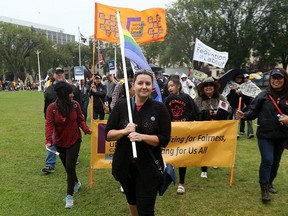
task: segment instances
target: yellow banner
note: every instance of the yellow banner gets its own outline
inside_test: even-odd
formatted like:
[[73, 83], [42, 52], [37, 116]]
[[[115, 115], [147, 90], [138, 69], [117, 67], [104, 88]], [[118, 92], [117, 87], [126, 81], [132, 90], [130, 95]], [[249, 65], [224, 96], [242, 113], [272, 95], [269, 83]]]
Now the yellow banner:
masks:
[[[167, 147], [163, 149], [162, 154], [165, 162], [170, 163], [177, 167], [206, 166], [233, 167], [236, 149], [237, 137], [238, 121], [234, 120], [222, 120], [220, 121], [210, 121], [188, 122], [172, 122], [172, 132], [170, 142]], [[92, 129], [93, 133], [91, 140], [91, 145], [92, 168], [111, 168], [112, 159], [116, 142], [105, 142], [105, 132], [106, 120], [101, 121], [93, 121]]]
[[165, 10], [161, 8], [153, 8], [141, 11], [134, 10], [134, 9], [115, 7], [104, 5], [103, 4], [95, 3], [95, 14], [94, 39], [99, 40], [116, 43], [119, 43], [119, 38], [118, 27], [117, 23], [116, 10], [120, 10], [121, 23], [122, 27], [127, 29], [131, 34], [135, 40], [138, 44], [151, 42], [154, 41], [163, 41], [165, 36], [167, 32], [166, 21], [166, 17]]

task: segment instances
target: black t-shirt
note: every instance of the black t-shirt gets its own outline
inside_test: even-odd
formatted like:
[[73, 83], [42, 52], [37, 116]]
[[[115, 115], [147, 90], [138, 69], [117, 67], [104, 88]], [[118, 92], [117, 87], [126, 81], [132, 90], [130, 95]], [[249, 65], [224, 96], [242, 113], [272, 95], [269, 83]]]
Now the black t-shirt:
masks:
[[189, 95], [184, 93], [180, 93], [179, 95], [171, 94], [166, 98], [164, 103], [168, 110], [172, 121], [174, 122], [181, 121], [193, 121], [198, 120], [200, 112], [197, 106], [194, 101]]

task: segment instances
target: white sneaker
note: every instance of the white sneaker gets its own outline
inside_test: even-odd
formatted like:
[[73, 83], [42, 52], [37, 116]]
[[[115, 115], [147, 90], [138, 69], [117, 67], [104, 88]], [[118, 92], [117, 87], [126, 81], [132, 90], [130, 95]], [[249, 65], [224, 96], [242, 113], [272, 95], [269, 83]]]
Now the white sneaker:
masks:
[[74, 205], [73, 200], [73, 196], [69, 195], [67, 195], [65, 199], [66, 203], [65, 208], [72, 208]]
[[80, 180], [78, 178], [78, 182], [75, 182], [74, 189], [74, 193], [76, 193], [80, 190], [81, 184]]
[[124, 190], [122, 186], [121, 185], [120, 190], [123, 194], [124, 192]]
[[208, 178], [207, 173], [208, 172], [201, 172], [201, 173], [200, 177], [203, 178]]

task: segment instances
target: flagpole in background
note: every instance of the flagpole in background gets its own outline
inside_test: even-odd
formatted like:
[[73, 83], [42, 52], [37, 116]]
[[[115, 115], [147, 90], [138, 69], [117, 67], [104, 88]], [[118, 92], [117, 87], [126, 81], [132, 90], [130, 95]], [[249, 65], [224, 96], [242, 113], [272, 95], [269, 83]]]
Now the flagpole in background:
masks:
[[115, 44], [115, 51], [114, 49], [115, 54], [114, 58], [115, 66], [115, 76], [117, 79], [117, 59], [116, 61], [117, 53], [117, 44]]
[[81, 53], [80, 44], [81, 38], [80, 27], [78, 27], [78, 34], [79, 42], [78, 40], [79, 48], [79, 66], [82, 66], [81, 61]]
[[[118, 27], [120, 42], [121, 53], [123, 68], [125, 84], [126, 97], [128, 112], [129, 123], [133, 123], [131, 108], [129, 90], [128, 81], [126, 65], [125, 59], [124, 46], [124, 37], [123, 33], [120, 19], [120, 15], [119, 10], [116, 11]], [[136, 143], [134, 142], [132, 142], [132, 146], [133, 158], [137, 158]]]
[[98, 39], [97, 42], [97, 55], [98, 65], [98, 69], [97, 73], [99, 73], [100, 69], [100, 43]]
[[93, 42], [93, 46], [92, 59], [92, 75], [94, 81], [95, 67], [95, 55], [96, 45], [96, 41], [94, 38]]

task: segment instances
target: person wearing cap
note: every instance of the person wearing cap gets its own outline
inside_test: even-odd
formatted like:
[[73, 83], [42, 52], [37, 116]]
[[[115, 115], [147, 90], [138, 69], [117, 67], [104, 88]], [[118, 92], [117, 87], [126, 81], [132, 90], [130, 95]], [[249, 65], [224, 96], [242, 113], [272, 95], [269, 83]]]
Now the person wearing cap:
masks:
[[91, 134], [91, 129], [87, 125], [85, 121], [82, 113], [80, 104], [77, 101], [73, 100], [73, 90], [72, 86], [64, 81], [60, 81], [62, 82], [57, 82], [54, 86], [54, 91], [56, 92], [57, 98], [54, 102], [49, 105], [47, 109], [45, 125], [46, 148], [51, 148], [51, 146], [56, 146], [57, 152], [58, 152], [62, 163], [66, 171], [67, 175], [67, 194], [65, 199], [66, 203], [65, 208], [72, 208], [74, 204], [73, 201], [73, 194], [77, 192], [80, 188], [81, 184], [77, 177], [76, 170], [76, 164], [80, 148], [81, 139], [82, 139], [80, 127], [85, 134]]
[[105, 97], [107, 93], [107, 89], [105, 85], [103, 84], [102, 83], [102, 77], [99, 73], [94, 76], [94, 80], [92, 84], [91, 83], [90, 97], [93, 96], [93, 119], [98, 119], [99, 116], [99, 120], [104, 120], [105, 115], [103, 107], [103, 103], [105, 103]]
[[237, 119], [244, 119], [249, 120], [258, 119], [257, 124], [258, 125], [257, 130], [258, 146], [261, 157], [261, 161], [259, 171], [259, 182], [261, 190], [261, 198], [264, 204], [271, 200], [269, 193], [273, 194], [278, 192], [273, 186], [273, 182], [276, 178], [281, 158], [284, 148], [288, 140], [288, 128], [284, 123], [282, 117], [288, 115], [288, 108], [287, 104], [288, 98], [288, 76], [286, 70], [281, 68], [274, 68], [271, 72], [267, 89], [258, 94], [253, 100], [250, 105], [250, 108], [247, 112], [237, 111]]
[[184, 73], [183, 72], [181, 76], [180, 76], [182, 88], [182, 91], [190, 96], [194, 99], [196, 97], [196, 93], [194, 89], [195, 87], [194, 83], [189, 79], [188, 78], [186, 74]]
[[[46, 120], [46, 112], [49, 105], [54, 102], [57, 98], [57, 96], [53, 85], [51, 85], [47, 87], [44, 93], [44, 117]], [[56, 157], [57, 156], [53, 153], [47, 150], [44, 169], [43, 167], [42, 172], [47, 174], [52, 173], [55, 171]], [[58, 67], [57, 68], [52, 70], [53, 74], [54, 84], [65, 80], [64, 71], [62, 68]], [[51, 145], [50, 149], [53, 151], [57, 150], [55, 145]]]
[[[203, 82], [198, 85], [199, 96], [195, 98], [195, 102], [199, 109], [201, 113], [199, 118], [204, 121], [217, 120], [227, 120], [228, 116], [228, 115], [232, 113], [232, 109], [229, 103], [225, 97], [218, 92], [220, 86], [219, 82], [215, 81], [212, 77], [209, 77], [205, 79], [204, 78]], [[208, 178], [207, 171], [207, 166], [202, 166], [201, 169], [201, 173], [200, 177], [203, 178]]]
[[[168, 86], [169, 95], [165, 98], [164, 103], [169, 113], [172, 122], [191, 121], [199, 120], [199, 117], [200, 113], [199, 109], [192, 98], [187, 94], [182, 91], [182, 86], [178, 76], [172, 75], [174, 76], [169, 77]], [[179, 184], [177, 188], [177, 194], [181, 195], [185, 193], [185, 188], [184, 186], [187, 167], [179, 167], [178, 171], [179, 173]], [[173, 111], [178, 109], [178, 112]]]

